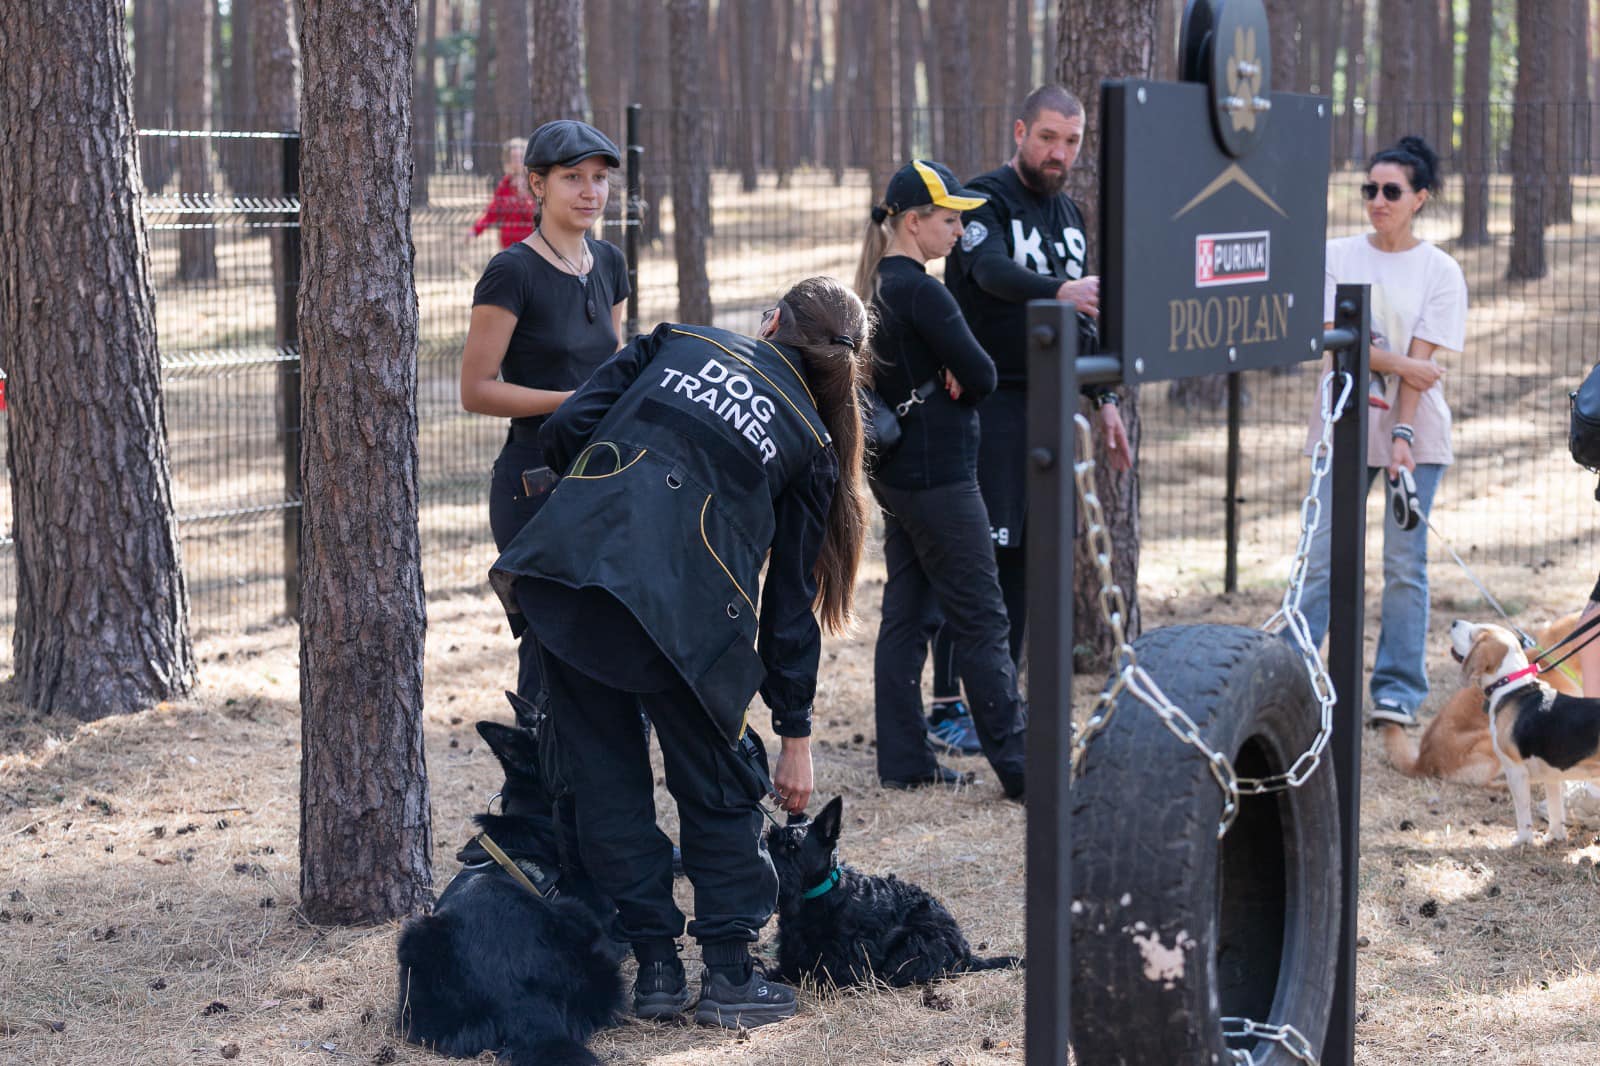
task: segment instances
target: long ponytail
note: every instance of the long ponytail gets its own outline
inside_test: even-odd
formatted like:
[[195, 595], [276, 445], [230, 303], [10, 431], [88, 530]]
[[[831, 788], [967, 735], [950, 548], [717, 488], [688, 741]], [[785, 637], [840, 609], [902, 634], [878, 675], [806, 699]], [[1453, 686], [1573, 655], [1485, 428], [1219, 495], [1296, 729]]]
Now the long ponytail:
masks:
[[804, 371], [837, 454], [841, 472], [828, 513], [823, 542], [813, 573], [818, 587], [816, 609], [825, 628], [835, 634], [847, 631], [853, 620], [853, 592], [868, 529], [862, 468], [864, 444], [860, 395], [871, 362], [869, 318], [862, 300], [835, 278], [820, 275], [800, 281], [782, 297], [778, 327], [772, 339], [801, 352]]
[[854, 291], [864, 303], [870, 303], [876, 293], [878, 282], [878, 268], [886, 250], [891, 236], [888, 211], [881, 206], [874, 206], [863, 237], [862, 247], [855, 275]]

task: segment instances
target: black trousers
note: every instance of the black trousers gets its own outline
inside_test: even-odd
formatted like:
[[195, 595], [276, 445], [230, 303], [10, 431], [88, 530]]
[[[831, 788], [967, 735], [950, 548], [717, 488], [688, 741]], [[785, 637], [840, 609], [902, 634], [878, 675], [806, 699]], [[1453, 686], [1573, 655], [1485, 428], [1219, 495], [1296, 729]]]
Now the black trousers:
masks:
[[996, 546], [994, 550], [1000, 586], [1010, 624], [1008, 646], [1013, 663], [1020, 669], [1025, 649], [1027, 612], [1026, 548], [1020, 545], [1011, 547]]
[[878, 771], [885, 779], [910, 779], [932, 773], [936, 762], [927, 742], [921, 695], [921, 674], [938, 613], [942, 613], [980, 741], [1003, 786], [1020, 786], [1024, 776], [1026, 708], [1018, 692], [1016, 668], [1008, 648], [1009, 625], [999, 585], [986, 510], [975, 480], [907, 492], [874, 483], [873, 489], [885, 511], [885, 558], [888, 574], [875, 653], [875, 708]]
[[[548, 496], [531, 499], [524, 494], [521, 478], [522, 471], [544, 465], [542, 451], [535, 443], [518, 441], [509, 437], [493, 465], [489, 498], [489, 511], [491, 530], [497, 549], [502, 552], [519, 531], [532, 519]], [[543, 685], [537, 645], [530, 634], [519, 632], [518, 651], [517, 695], [534, 703]]]
[[544, 664], [551, 692], [551, 710], [575, 795], [580, 855], [589, 874], [618, 907], [620, 935], [633, 942], [678, 938], [685, 930], [685, 919], [672, 898], [672, 843], [656, 824], [653, 777], [645, 732], [640, 728], [640, 710], [649, 718], [662, 751], [666, 785], [678, 807], [683, 870], [693, 886], [695, 916], [687, 931], [702, 943], [728, 940], [754, 942], [776, 906], [777, 877], [761, 836], [760, 785], [754, 773], [737, 760], [692, 692], [681, 682], [666, 691], [639, 694], [619, 690], [593, 678], [546, 650]]

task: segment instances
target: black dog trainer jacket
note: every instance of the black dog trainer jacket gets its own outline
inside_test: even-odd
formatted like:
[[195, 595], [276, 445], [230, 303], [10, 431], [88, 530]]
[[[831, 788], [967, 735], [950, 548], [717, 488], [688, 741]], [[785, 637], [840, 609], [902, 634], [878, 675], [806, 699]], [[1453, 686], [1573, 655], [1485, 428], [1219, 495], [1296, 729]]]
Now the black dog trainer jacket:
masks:
[[[536, 517], [521, 530], [493, 566], [491, 580], [510, 614], [518, 611], [512, 586], [518, 576], [545, 579], [575, 589], [602, 588], [628, 609], [707, 710], [720, 733], [731, 743], [743, 733], [747, 706], [759, 689], [773, 711], [773, 729], [778, 735], [808, 736], [821, 634], [812, 610], [817, 588], [812, 573], [839, 468], [831, 442], [801, 370], [800, 354], [783, 346], [709, 327], [665, 324], [619, 351], [549, 418], [539, 435], [548, 463], [566, 474]], [[757, 583], [771, 551], [765, 590]]]

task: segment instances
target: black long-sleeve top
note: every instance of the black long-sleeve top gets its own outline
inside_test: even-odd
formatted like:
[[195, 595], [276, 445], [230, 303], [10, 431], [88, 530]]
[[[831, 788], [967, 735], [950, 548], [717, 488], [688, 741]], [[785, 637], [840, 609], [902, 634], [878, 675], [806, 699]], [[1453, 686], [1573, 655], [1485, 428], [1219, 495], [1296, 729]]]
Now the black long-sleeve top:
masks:
[[[766, 671], [759, 693], [772, 711], [772, 729], [778, 736], [801, 737], [811, 734], [811, 712], [820, 658], [821, 632], [813, 609], [818, 591], [814, 573], [840, 471], [836, 450], [830, 444], [819, 451], [773, 500], [775, 531], [759, 598], [757, 649]], [[546, 462], [555, 470], [567, 471], [619, 397], [636, 382], [665, 345], [687, 343], [666, 323], [648, 335], [639, 335], [604, 364], [550, 416], [539, 433]], [[608, 654], [615, 657], [620, 643], [651, 639], [625, 611], [606, 615]], [[622, 632], [631, 622], [634, 632]]]
[[879, 320], [874, 333], [875, 388], [890, 406], [897, 405], [945, 368], [961, 383], [961, 399], [953, 401], [942, 386], [901, 419], [902, 439], [899, 449], [875, 469], [873, 476], [888, 486], [909, 490], [929, 488], [975, 477], [980, 433], [975, 405], [995, 389], [996, 365], [973, 334], [949, 290], [928, 275], [924, 266], [907, 256], [885, 256], [878, 269], [878, 287], [873, 302]]

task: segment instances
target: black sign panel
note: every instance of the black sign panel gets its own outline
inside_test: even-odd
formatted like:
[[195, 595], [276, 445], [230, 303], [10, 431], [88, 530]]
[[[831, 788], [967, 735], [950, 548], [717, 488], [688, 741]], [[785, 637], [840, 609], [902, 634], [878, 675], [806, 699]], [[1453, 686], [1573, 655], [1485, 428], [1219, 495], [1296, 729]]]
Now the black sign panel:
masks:
[[1281, 365], [1320, 356], [1331, 111], [1325, 98], [1283, 93], [1271, 95], [1271, 110], [1252, 117], [1259, 126], [1254, 149], [1237, 159], [1222, 151], [1212, 126], [1207, 85], [1129, 80], [1104, 84], [1101, 219], [1103, 348], [1121, 355], [1125, 382], [1153, 381]]

